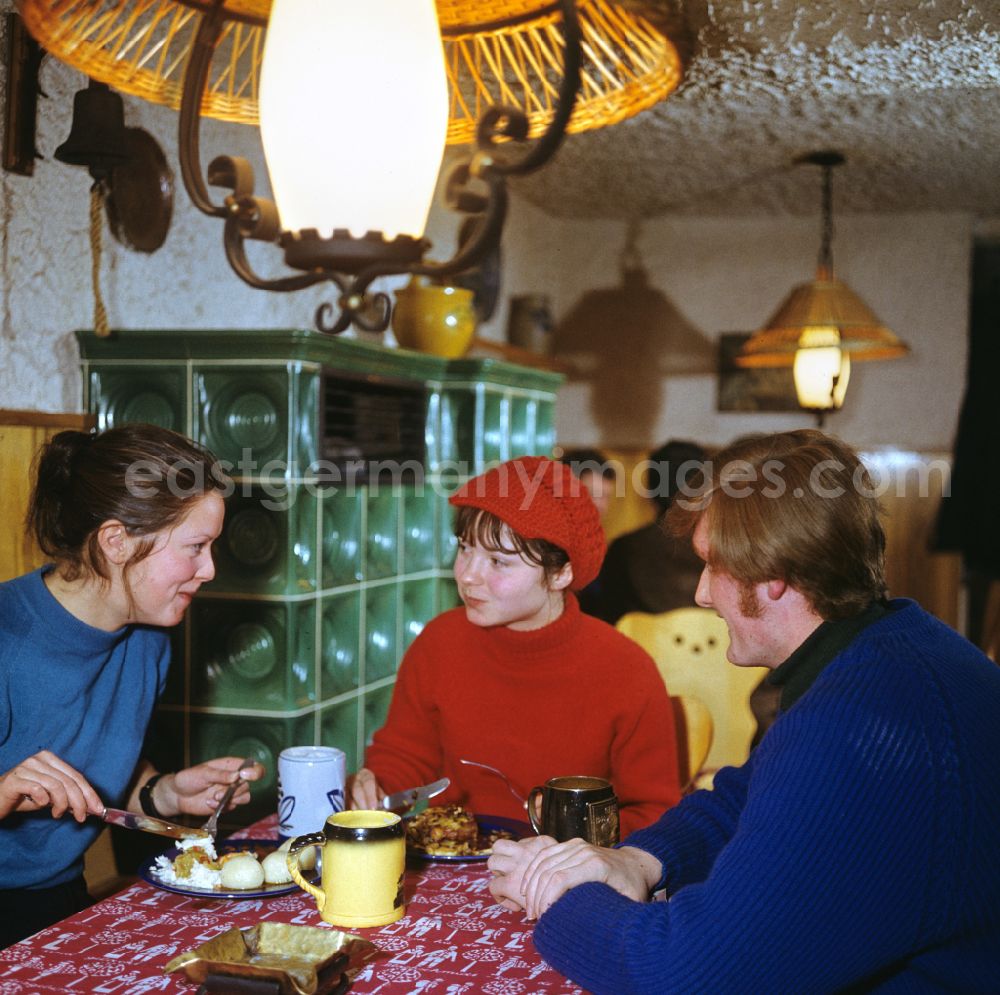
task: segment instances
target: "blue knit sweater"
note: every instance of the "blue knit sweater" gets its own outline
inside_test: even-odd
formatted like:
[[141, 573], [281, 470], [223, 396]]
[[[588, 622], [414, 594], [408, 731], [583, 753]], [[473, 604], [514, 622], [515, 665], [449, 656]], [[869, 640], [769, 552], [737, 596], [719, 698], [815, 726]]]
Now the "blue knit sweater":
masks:
[[[89, 626], [65, 610], [46, 588], [40, 570], [0, 585], [0, 774], [42, 749], [50, 750], [84, 775], [108, 806], [122, 806], [139, 757], [147, 725], [165, 680], [169, 659], [168, 637], [162, 630], [130, 625], [111, 633]], [[80, 825], [68, 814], [56, 820], [48, 809], [10, 816], [0, 822], [0, 889], [54, 886], [82, 874], [84, 852], [104, 825], [92, 817]]]
[[593, 993], [808, 993], [840, 991], [997, 993], [1000, 989], [1000, 668], [952, 630], [910, 601], [893, 601], [889, 614], [866, 629], [822, 671], [806, 694], [778, 718], [744, 767], [721, 770], [712, 791], [699, 791], [625, 842], [654, 854], [662, 863], [669, 902], [633, 903], [603, 884], [586, 884], [570, 891], [539, 919], [533, 940], [547, 962]]

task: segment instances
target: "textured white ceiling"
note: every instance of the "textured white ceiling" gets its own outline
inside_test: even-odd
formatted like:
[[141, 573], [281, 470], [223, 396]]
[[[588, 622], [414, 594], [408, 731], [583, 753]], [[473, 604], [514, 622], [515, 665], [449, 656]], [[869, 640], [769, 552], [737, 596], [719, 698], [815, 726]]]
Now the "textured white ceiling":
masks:
[[621, 125], [570, 137], [544, 170], [515, 184], [520, 193], [552, 215], [586, 218], [643, 218], [660, 214], [745, 215], [819, 212], [819, 179], [817, 167], [794, 164], [797, 157], [821, 149], [839, 150], [848, 160], [834, 175], [834, 210], [852, 212], [966, 211], [984, 217], [1000, 217], [1000, 0], [810, 0], [633, 0], [630, 6], [666, 10], [680, 21], [691, 55], [681, 87], [665, 101]]

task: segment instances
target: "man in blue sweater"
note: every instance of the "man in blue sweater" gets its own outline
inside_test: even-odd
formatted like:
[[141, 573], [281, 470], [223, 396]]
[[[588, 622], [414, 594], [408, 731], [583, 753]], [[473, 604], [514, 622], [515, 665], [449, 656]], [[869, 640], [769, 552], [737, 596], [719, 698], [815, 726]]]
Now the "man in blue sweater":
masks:
[[494, 897], [538, 920], [534, 944], [549, 963], [592, 993], [695, 992], [998, 992], [1000, 979], [1000, 667], [913, 601], [885, 599], [884, 540], [875, 489], [858, 457], [847, 445], [813, 430], [741, 440], [716, 456], [699, 500], [675, 503], [670, 527], [691, 539], [705, 565], [695, 600], [725, 618], [730, 632], [729, 660], [736, 666], [765, 665], [781, 691], [780, 715], [744, 766], [720, 771], [711, 791], [697, 791], [616, 849], [597, 849], [576, 839], [559, 845], [545, 836], [519, 843], [498, 840], [489, 863]]

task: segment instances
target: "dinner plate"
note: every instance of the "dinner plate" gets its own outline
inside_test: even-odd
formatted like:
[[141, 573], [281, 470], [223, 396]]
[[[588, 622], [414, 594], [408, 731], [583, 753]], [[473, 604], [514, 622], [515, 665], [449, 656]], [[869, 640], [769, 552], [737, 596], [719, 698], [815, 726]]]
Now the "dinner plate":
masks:
[[[514, 839], [520, 839], [533, 835], [533, 831], [529, 823], [522, 821], [498, 816], [486, 815], [477, 815], [476, 819], [481, 835], [486, 835], [493, 831], [502, 830], [512, 833]], [[431, 854], [407, 845], [407, 854], [418, 859], [432, 862], [453, 863], [463, 863], [487, 860], [491, 852], [470, 855], [450, 854]]]
[[[265, 884], [258, 888], [252, 889], [198, 888], [163, 881], [156, 874], [156, 855], [145, 862], [138, 870], [138, 875], [141, 879], [158, 888], [178, 894], [192, 897], [226, 899], [253, 899], [287, 894], [296, 891], [299, 887], [294, 881], [282, 884]], [[280, 845], [278, 839], [239, 839], [228, 841], [216, 841], [216, 850], [218, 854], [246, 851], [254, 851], [260, 860]], [[158, 856], [167, 856], [172, 862], [182, 851], [177, 847], [173, 847]]]

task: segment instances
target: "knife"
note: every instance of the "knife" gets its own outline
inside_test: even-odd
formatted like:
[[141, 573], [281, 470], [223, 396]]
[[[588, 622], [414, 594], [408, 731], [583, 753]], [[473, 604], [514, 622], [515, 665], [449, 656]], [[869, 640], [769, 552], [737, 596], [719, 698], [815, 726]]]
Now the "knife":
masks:
[[446, 777], [420, 787], [408, 789], [385, 796], [381, 802], [381, 808], [398, 814], [402, 814], [409, 811], [418, 803], [431, 798], [439, 794], [449, 787], [450, 779]]
[[134, 829], [179, 839], [210, 839], [211, 835], [202, 828], [192, 828], [142, 814], [111, 808], [105, 808], [102, 814], [102, 819], [107, 823], [127, 828]]

